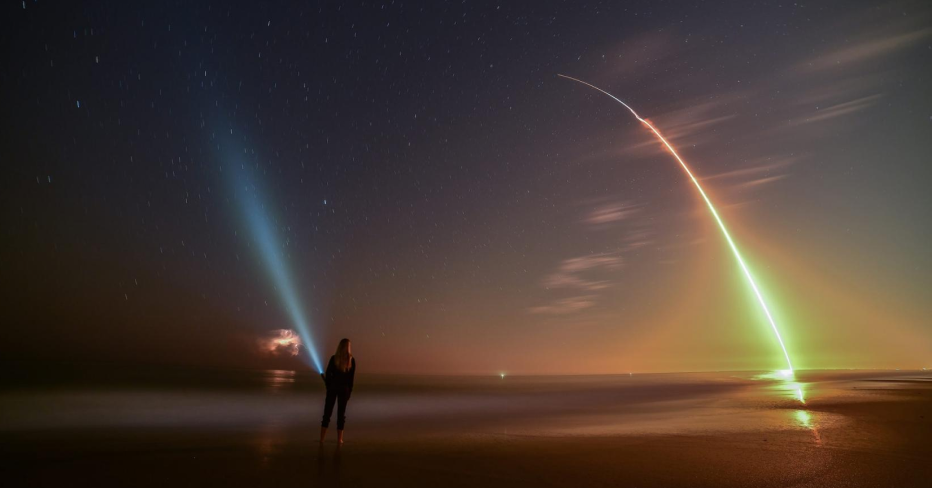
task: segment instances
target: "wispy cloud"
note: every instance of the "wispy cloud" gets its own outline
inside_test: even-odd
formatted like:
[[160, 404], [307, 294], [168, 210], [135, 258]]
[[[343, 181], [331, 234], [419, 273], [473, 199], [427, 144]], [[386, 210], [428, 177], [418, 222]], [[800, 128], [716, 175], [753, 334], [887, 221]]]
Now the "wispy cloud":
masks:
[[750, 177], [756, 177], [762, 174], [769, 174], [777, 171], [781, 171], [789, 166], [794, 164], [798, 161], [798, 157], [785, 157], [780, 159], [769, 158], [760, 160], [752, 161], [738, 168], [703, 177], [703, 181], [718, 179], [738, 179]]
[[564, 315], [578, 312], [585, 309], [590, 308], [596, 304], [593, 296], [577, 296], [558, 300], [548, 305], [529, 308], [530, 312], [536, 314]]
[[746, 190], [782, 180], [789, 176], [788, 168], [799, 161], [799, 157], [794, 156], [779, 158], [769, 158], [753, 161], [741, 167], [704, 177], [702, 181], [717, 180], [727, 180], [726, 187], [735, 190]]
[[637, 229], [626, 233], [622, 240], [623, 246], [622, 251], [632, 251], [649, 245], [653, 243], [653, 232], [643, 228], [641, 229]]
[[594, 231], [605, 231], [611, 224], [626, 221], [634, 221], [625, 224], [626, 229], [619, 229], [624, 233], [618, 237], [617, 251], [588, 254], [565, 259], [558, 264], [555, 270], [544, 278], [540, 284], [547, 290], [564, 295], [544, 305], [531, 307], [527, 311], [536, 314], [567, 315], [594, 307], [598, 302], [602, 292], [614, 286], [617, 279], [617, 272], [623, 269], [625, 265], [624, 254], [645, 247], [653, 242], [651, 232], [638, 223], [640, 213], [644, 205], [629, 201], [607, 201], [603, 198], [586, 202], [589, 209], [579, 221]]
[[606, 79], [630, 78], [634, 76], [649, 76], [658, 70], [664, 69], [665, 62], [681, 53], [683, 46], [674, 36], [667, 32], [650, 32], [606, 46], [603, 52], [604, 57], [612, 61], [606, 65], [605, 75]]
[[598, 206], [583, 218], [583, 222], [595, 226], [602, 226], [631, 218], [640, 211], [640, 206], [627, 202], [614, 202]]
[[759, 178], [743, 182], [733, 186], [734, 189], [741, 190], [753, 188], [768, 184], [774, 182], [784, 179], [789, 175], [786, 174], [764, 177]]
[[796, 121], [797, 124], [819, 122], [855, 113], [865, 109], [873, 105], [882, 98], [883, 94], [873, 94], [833, 105], [825, 108], [817, 108], [815, 114], [798, 121]]
[[622, 266], [621, 256], [605, 254], [594, 254], [564, 260], [555, 272], [548, 276], [542, 283], [546, 288], [573, 288], [594, 291], [605, 289], [609, 286], [609, 281], [585, 277], [599, 270], [619, 270]]
[[[644, 113], [640, 114], [661, 130], [665, 138], [672, 144], [676, 146], [686, 145], [695, 146], [714, 140], [715, 129], [735, 118], [736, 113], [728, 113], [729, 106], [746, 96], [744, 92], [733, 91], [710, 100], [683, 103], [684, 108], [669, 112], [656, 114]], [[640, 142], [625, 145], [625, 152], [665, 151], [661, 143], [647, 132]]]
[[874, 34], [869, 37], [854, 41], [849, 45], [831, 50], [817, 55], [795, 66], [794, 71], [801, 73], [808, 73], [830, 69], [845, 67], [861, 63], [871, 62], [882, 56], [910, 46], [932, 35], [932, 28], [926, 27], [905, 32], [884, 35]]

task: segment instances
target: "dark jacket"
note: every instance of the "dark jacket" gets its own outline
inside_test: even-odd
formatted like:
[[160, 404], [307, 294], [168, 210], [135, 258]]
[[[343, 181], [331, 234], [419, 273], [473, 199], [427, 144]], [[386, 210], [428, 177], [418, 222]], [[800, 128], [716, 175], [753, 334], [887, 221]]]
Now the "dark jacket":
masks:
[[349, 370], [345, 372], [339, 370], [335, 364], [335, 357], [331, 356], [330, 360], [327, 367], [324, 380], [326, 385], [327, 390], [333, 390], [346, 389], [352, 393], [356, 365], [355, 358], [351, 358], [351, 364]]

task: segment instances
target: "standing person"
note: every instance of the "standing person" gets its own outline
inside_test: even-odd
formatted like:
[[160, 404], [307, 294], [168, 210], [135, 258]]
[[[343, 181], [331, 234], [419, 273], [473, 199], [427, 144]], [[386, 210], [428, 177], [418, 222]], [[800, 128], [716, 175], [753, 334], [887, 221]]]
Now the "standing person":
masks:
[[356, 365], [355, 360], [351, 352], [351, 344], [349, 339], [344, 338], [339, 343], [335, 353], [330, 359], [325, 374], [322, 374], [326, 387], [326, 397], [320, 435], [320, 442], [323, 443], [327, 432], [335, 400], [337, 403], [337, 428], [338, 444], [342, 445], [344, 432], [346, 407], [352, 392]]

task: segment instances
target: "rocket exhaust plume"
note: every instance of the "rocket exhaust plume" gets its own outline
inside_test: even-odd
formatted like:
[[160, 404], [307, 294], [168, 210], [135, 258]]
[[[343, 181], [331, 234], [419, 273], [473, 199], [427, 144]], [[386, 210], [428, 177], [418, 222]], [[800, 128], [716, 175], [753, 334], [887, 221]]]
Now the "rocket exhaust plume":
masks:
[[610, 97], [628, 109], [634, 117], [649, 129], [658, 138], [674, 157], [696, 187], [718, 225], [728, 244], [747, 281], [754, 293], [760, 306], [768, 320], [785, 357], [788, 369], [784, 371], [786, 375], [792, 375], [794, 370], [784, 342], [772, 316], [748, 268], [742, 258], [723, 221], [718, 214], [709, 198], [694, 175], [673, 147], [651, 123], [641, 117], [627, 104], [610, 93], [582, 80], [561, 74], [557, 74], [560, 77], [571, 80], [587, 86], [600, 92]]

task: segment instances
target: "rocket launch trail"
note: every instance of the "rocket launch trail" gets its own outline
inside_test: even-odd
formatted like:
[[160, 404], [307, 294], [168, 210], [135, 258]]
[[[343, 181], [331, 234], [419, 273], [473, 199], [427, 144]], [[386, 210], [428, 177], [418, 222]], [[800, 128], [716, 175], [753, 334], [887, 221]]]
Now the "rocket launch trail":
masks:
[[788, 368], [785, 372], [789, 374], [793, 374], [793, 367], [786, 347], [776, 324], [755, 282], [736, 245], [730, 235], [723, 221], [718, 214], [710, 199], [705, 192], [697, 179], [689, 168], [673, 147], [653, 125], [638, 115], [632, 107], [610, 93], [600, 88], [582, 80], [561, 74], [557, 74], [560, 77], [571, 80], [587, 86], [600, 92], [610, 97], [628, 109], [634, 117], [649, 129], [658, 138], [674, 157], [689, 177], [705, 202], [718, 225], [755, 296], [769, 323], [783, 352]]

